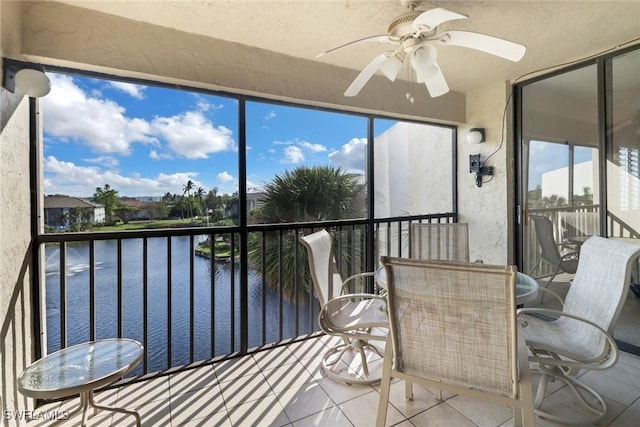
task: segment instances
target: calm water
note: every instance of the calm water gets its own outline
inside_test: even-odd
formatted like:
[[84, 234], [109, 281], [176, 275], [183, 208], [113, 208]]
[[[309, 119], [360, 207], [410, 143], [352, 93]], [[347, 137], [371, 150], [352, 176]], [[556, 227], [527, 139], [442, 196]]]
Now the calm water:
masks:
[[[189, 363], [190, 308], [189, 269], [189, 236], [171, 237], [171, 325], [168, 325], [168, 294], [167, 238], [148, 238], [148, 297], [148, 371], [151, 372]], [[194, 257], [194, 361], [239, 350], [239, 289], [240, 279], [238, 265], [235, 269], [235, 279], [231, 281], [231, 263], [215, 262], [213, 299], [211, 281], [211, 265], [209, 259]], [[70, 243], [67, 247], [66, 262], [67, 284], [67, 344], [71, 345], [89, 340], [89, 243]], [[117, 241], [95, 241], [95, 297], [96, 335], [97, 339], [117, 336]], [[123, 336], [143, 341], [143, 239], [130, 239], [122, 242], [123, 324]], [[255, 271], [249, 270], [249, 347], [262, 345], [262, 328], [263, 304], [266, 321], [267, 343], [279, 341], [279, 299], [276, 292], [267, 288], [263, 295], [263, 286], [260, 275]], [[46, 248], [46, 308], [48, 353], [60, 349], [60, 271], [58, 246], [49, 244]], [[300, 335], [309, 333], [316, 325], [317, 302], [313, 304], [314, 310], [310, 314], [308, 304], [301, 300], [298, 310]], [[285, 300], [282, 307], [283, 338], [295, 337], [295, 305]], [[171, 334], [172, 359], [170, 365], [167, 356], [169, 326]], [[234, 318], [236, 331], [232, 348], [231, 325]], [[212, 323], [214, 326], [214, 352], [211, 347]], [[213, 317], [211, 311], [212, 299], [214, 303]], [[232, 285], [234, 293], [232, 302]]]

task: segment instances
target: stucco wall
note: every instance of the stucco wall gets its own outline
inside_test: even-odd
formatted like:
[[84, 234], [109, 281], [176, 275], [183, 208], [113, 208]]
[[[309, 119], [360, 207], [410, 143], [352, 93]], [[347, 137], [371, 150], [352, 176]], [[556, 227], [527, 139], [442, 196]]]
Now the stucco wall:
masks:
[[11, 424], [4, 411], [10, 410], [26, 409], [32, 403], [19, 394], [16, 387], [16, 378], [24, 368], [32, 362], [32, 336], [30, 274], [31, 256], [29, 154], [29, 105], [28, 98], [21, 98], [1, 89], [0, 96], [2, 103], [1, 114], [8, 119], [0, 134], [0, 249], [0, 316], [2, 323], [0, 334], [0, 398], [2, 402], [2, 416], [4, 424]]
[[[510, 87], [506, 82], [500, 82], [467, 95], [467, 126], [458, 127], [458, 195], [459, 221], [469, 223], [470, 260], [480, 259], [487, 263], [497, 264], [514, 263], [511, 238], [513, 225], [513, 205], [515, 196], [513, 152], [511, 129], [505, 128], [504, 139], [502, 135], [504, 110]], [[469, 172], [469, 154], [481, 154], [482, 161], [495, 152], [486, 164], [493, 167], [493, 179], [485, 178], [481, 188], [475, 186], [475, 175]], [[466, 140], [468, 130], [473, 127], [484, 127], [486, 131], [486, 142], [479, 144], [469, 144]], [[506, 118], [508, 124], [512, 115], [512, 104], [510, 100]]]
[[[4, 411], [22, 410], [32, 408], [33, 401], [24, 397], [17, 390], [16, 379], [23, 369], [32, 362], [32, 337], [30, 275], [31, 251], [30, 214], [29, 149], [29, 103], [27, 98], [0, 89], [0, 249], [0, 318], [1, 322], [0, 341], [0, 425], [25, 425], [24, 421], [19, 423], [11, 419]], [[17, 2], [0, 2], [0, 54], [8, 56], [19, 52], [21, 43], [19, 20], [21, 5]]]

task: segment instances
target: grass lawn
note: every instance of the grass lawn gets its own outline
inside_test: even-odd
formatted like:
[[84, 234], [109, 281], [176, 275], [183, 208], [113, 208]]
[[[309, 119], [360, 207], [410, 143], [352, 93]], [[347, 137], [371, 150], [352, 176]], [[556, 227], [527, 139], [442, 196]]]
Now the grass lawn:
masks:
[[194, 226], [205, 226], [207, 222], [200, 219], [194, 220], [196, 219], [188, 219], [166, 220], [134, 221], [131, 221], [127, 224], [120, 223], [114, 226], [93, 227], [93, 231], [103, 232], [104, 231], [113, 231], [136, 230], [145, 229], [168, 228]]

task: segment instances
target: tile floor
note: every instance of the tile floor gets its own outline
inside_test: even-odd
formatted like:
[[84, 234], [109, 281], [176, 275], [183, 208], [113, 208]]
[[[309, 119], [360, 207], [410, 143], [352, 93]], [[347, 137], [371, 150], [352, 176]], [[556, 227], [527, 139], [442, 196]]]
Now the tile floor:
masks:
[[[98, 392], [95, 399], [97, 403], [138, 410], [144, 426], [290, 426], [294, 427], [315, 426], [374, 426], [379, 395], [377, 386], [349, 386], [338, 383], [324, 376], [320, 367], [321, 357], [332, 339], [328, 337], [320, 337], [240, 358]], [[392, 385], [390, 405], [388, 409], [387, 425], [464, 427], [513, 426], [512, 410], [505, 406], [484, 403], [458, 395], [443, 395], [444, 401], [436, 401], [432, 392], [423, 387], [414, 385], [414, 401], [404, 400], [404, 383], [395, 381]], [[585, 373], [581, 379], [602, 393], [609, 407], [609, 415], [604, 425], [615, 427], [637, 426], [640, 418], [640, 358], [624, 353], [618, 363], [607, 371]], [[549, 411], [566, 415], [580, 413], [581, 409], [565, 388], [556, 389]], [[87, 422], [91, 426], [134, 426], [134, 417], [100, 411]], [[73, 409], [79, 402], [76, 398], [63, 402], [51, 403], [42, 407], [37, 411], [60, 411]], [[58, 426], [80, 426], [79, 413]], [[536, 426], [553, 426], [558, 424], [536, 417]], [[372, 361], [373, 369], [381, 369], [381, 359]], [[51, 423], [33, 421], [28, 426], [45, 426]]]

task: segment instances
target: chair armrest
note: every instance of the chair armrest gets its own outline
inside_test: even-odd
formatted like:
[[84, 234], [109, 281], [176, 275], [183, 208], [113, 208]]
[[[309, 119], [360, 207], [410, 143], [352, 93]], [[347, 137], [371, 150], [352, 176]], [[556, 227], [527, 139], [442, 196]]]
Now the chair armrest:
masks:
[[[376, 273], [374, 272], [364, 272], [362, 273], [355, 274], [351, 276], [350, 276], [343, 281], [343, 287], [342, 285], [341, 295], [345, 295], [353, 292], [350, 289], [351, 283], [349, 283], [358, 278], [367, 277], [375, 277]], [[375, 285], [378, 290], [380, 289], [378, 285], [374, 282]], [[347, 291], [345, 294], [345, 290]]]
[[[554, 321], [561, 317], [567, 317], [587, 324], [596, 329], [603, 335], [607, 342], [607, 345], [601, 355], [595, 359], [584, 359], [582, 360], [573, 358], [578, 362], [573, 362], [565, 360], [551, 359], [545, 357], [541, 358], [535, 355], [528, 360], [544, 364], [580, 368], [584, 367], [584, 363], [590, 363], [599, 362], [602, 357], [608, 353], [613, 354], [596, 368], [590, 365], [590, 369], [605, 369], [613, 365], [616, 361], [618, 357], [617, 345], [612, 337], [607, 331], [597, 324], [589, 320], [573, 314], [562, 311], [552, 309], [536, 308], [522, 308], [517, 310], [517, 315], [534, 313], [536, 314], [551, 315], [555, 317], [548, 321]], [[523, 328], [527, 327], [527, 320], [520, 318], [520, 323]], [[556, 352], [566, 357], [570, 356], [559, 351]]]
[[[349, 294], [336, 297], [330, 300], [322, 307], [318, 316], [319, 325], [324, 332], [330, 334], [341, 333], [345, 333], [356, 336], [360, 339], [365, 339], [384, 340], [385, 336], [373, 335], [369, 332], [371, 328], [388, 328], [387, 303], [386, 298], [373, 294], [363, 293], [357, 294]], [[358, 324], [352, 323], [353, 319], [344, 324], [338, 324], [332, 321], [333, 317], [330, 313], [333, 311], [339, 311], [348, 304], [354, 302], [354, 300], [376, 300], [380, 302], [376, 312], [366, 317]]]

